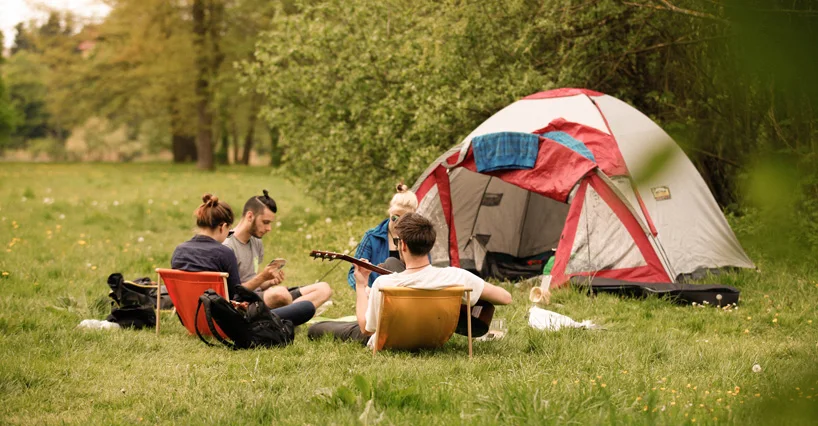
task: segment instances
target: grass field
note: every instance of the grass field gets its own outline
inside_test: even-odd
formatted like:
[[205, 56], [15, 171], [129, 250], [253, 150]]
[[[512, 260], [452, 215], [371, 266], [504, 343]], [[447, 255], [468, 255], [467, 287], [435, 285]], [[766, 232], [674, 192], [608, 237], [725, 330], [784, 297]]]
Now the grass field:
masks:
[[[103, 319], [108, 312], [106, 277], [119, 271], [129, 278], [151, 275], [155, 267], [168, 267], [173, 247], [193, 235], [192, 213], [204, 192], [213, 192], [239, 210], [246, 199], [267, 187], [279, 204], [278, 224], [264, 240], [266, 253], [288, 259], [288, 284], [312, 283], [323, 276], [335, 264], [314, 262], [306, 254], [312, 249], [347, 251], [379, 218], [347, 217], [344, 212], [321, 206], [297, 185], [264, 168], [223, 168], [215, 173], [201, 173], [188, 166], [154, 165], [59, 165], [1, 164], [0, 169], [0, 403], [0, 424], [212, 424], [633, 424], [810, 424], [818, 420], [818, 314], [818, 272], [816, 262], [768, 258], [762, 246], [744, 245], [760, 269], [717, 278], [742, 290], [740, 307], [730, 310], [675, 305], [659, 299], [635, 300], [602, 295], [594, 298], [574, 289], [556, 291], [551, 309], [579, 320], [590, 319], [606, 327], [601, 331], [566, 330], [547, 334], [527, 327], [528, 288], [505, 284], [516, 300], [511, 306], [499, 308], [496, 317], [505, 318], [509, 331], [504, 341], [476, 343], [474, 360], [467, 359], [465, 338], [456, 335], [441, 351], [372, 354], [357, 344], [307, 340], [305, 330], [299, 330], [294, 344], [284, 349], [237, 351], [206, 347], [169, 315], [163, 316], [163, 333], [158, 339], [153, 331], [83, 331], [75, 328], [83, 318]], [[345, 281], [347, 265], [340, 265], [325, 278], [334, 288], [334, 306], [323, 315], [333, 317], [354, 314], [353, 295]]]

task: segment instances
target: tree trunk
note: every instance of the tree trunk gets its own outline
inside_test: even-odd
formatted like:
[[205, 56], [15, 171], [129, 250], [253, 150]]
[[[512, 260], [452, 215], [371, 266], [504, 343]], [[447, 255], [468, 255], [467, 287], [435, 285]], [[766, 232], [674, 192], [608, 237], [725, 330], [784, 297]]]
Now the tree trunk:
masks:
[[227, 122], [226, 113], [223, 108], [220, 108], [219, 126], [219, 130], [217, 138], [220, 142], [216, 155], [216, 160], [218, 164], [223, 165], [229, 164], [228, 156], [229, 146], [229, 138], [227, 128]]
[[243, 149], [242, 164], [249, 165], [249, 160], [253, 145], [254, 142], [255, 130], [259, 107], [258, 96], [254, 94], [251, 97], [251, 102], [248, 120], [248, 128], [245, 137]]
[[269, 133], [271, 144], [271, 153], [270, 166], [277, 168], [281, 166], [282, 162], [283, 150], [279, 145], [280, 137], [280, 133], [277, 127], [269, 127]]
[[231, 138], [233, 142], [232, 146], [233, 156], [233, 160], [234, 164], [239, 164], [240, 160], [239, 153], [239, 138], [240, 140], [238, 125], [236, 117], [233, 114], [231, 122], [232, 138]]
[[197, 147], [195, 138], [191, 136], [174, 133], [172, 136], [172, 144], [173, 162], [178, 163], [197, 161]]
[[211, 79], [216, 76], [223, 57], [219, 47], [221, 25], [224, 7], [220, 0], [194, 0], [192, 8], [194, 40], [194, 44], [196, 52], [196, 69], [197, 77], [195, 86], [197, 99], [196, 103], [197, 119], [197, 143], [198, 153], [197, 168], [204, 170], [213, 170], [215, 167], [212, 135], [213, 115], [211, 107], [212, 99]]
[[172, 140], [172, 146], [173, 162], [177, 163], [190, 162], [196, 162], [198, 157], [195, 137], [186, 134], [183, 130], [183, 124], [179, 121], [180, 114], [176, 105], [177, 99], [171, 96], [170, 103], [170, 121]]

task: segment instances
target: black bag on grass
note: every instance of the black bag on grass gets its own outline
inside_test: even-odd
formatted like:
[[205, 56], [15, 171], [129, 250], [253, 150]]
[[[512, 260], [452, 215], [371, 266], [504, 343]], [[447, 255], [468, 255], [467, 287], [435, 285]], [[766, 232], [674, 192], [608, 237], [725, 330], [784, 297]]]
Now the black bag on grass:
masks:
[[151, 283], [149, 278], [141, 278], [131, 282], [125, 281], [120, 272], [109, 275], [107, 282], [110, 289], [109, 296], [112, 300], [111, 305], [111, 313], [105, 320], [117, 323], [122, 327], [140, 329], [146, 327], [155, 327], [156, 322], [155, 309], [156, 302], [155, 289], [150, 288]]
[[[239, 307], [217, 294], [212, 290], [205, 291], [199, 298], [195, 318], [199, 318], [200, 311], [203, 307], [206, 320], [211, 333], [219, 342], [232, 349], [245, 349], [257, 347], [281, 347], [291, 344], [294, 338], [294, 327], [291, 321], [282, 319], [267, 308], [263, 301], [256, 293], [239, 286], [235, 288], [234, 300]], [[195, 326], [197, 334], [202, 341], [210, 346], [214, 346], [201, 335], [197, 321]], [[226, 340], [220, 336], [215, 326], [216, 324], [233, 343]]]

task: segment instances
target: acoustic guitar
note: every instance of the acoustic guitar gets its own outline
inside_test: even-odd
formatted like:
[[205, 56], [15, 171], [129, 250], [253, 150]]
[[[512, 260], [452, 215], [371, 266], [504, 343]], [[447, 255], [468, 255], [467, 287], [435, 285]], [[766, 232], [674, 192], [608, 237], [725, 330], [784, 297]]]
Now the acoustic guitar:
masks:
[[[472, 337], [479, 337], [488, 333], [490, 325], [492, 321], [495, 310], [494, 305], [487, 301], [479, 300], [472, 308]], [[317, 251], [313, 250], [309, 255], [315, 259], [330, 260], [342, 260], [351, 263], [360, 267], [382, 275], [388, 275], [394, 272], [377, 265], [372, 264], [344, 254], [325, 251]], [[460, 318], [455, 333], [462, 335], [467, 336], [466, 306], [461, 304]]]

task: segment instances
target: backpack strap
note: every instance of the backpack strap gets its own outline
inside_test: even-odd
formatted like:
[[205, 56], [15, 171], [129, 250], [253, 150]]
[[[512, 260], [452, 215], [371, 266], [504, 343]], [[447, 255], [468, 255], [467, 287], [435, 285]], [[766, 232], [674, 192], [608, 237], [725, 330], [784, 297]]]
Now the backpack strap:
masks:
[[201, 334], [199, 330], [198, 323], [199, 312], [201, 307], [204, 306], [206, 320], [213, 337], [221, 343], [231, 349], [238, 349], [235, 345], [222, 338], [217, 331], [213, 322], [210, 307], [211, 300], [209, 298], [207, 292], [199, 298], [194, 319], [194, 327], [197, 335], [203, 342], [209, 346], [216, 346], [205, 339]]

